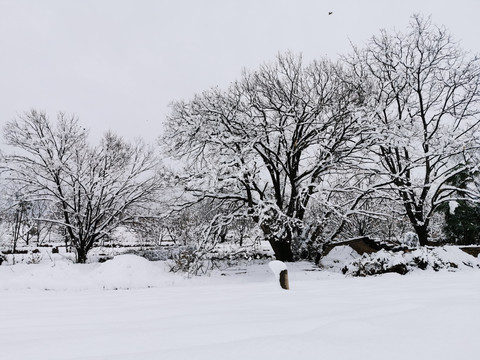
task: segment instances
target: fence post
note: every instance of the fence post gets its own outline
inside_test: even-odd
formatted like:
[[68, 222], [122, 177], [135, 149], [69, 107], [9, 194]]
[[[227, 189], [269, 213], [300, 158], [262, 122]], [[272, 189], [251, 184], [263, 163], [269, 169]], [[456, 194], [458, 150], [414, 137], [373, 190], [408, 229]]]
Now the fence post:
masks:
[[283, 262], [276, 260], [269, 262], [269, 267], [270, 267], [274, 274], [279, 280], [280, 285], [283, 289], [288, 290], [289, 288], [288, 271], [286, 266]]

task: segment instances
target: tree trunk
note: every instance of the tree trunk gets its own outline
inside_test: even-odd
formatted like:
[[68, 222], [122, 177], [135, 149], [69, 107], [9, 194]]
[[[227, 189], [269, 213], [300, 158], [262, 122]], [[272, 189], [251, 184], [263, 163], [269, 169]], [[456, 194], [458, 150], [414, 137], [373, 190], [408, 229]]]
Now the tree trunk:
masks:
[[87, 251], [82, 246], [78, 246], [77, 248], [76, 246], [76, 259], [77, 263], [81, 263], [82, 264], [86, 263], [87, 257]]
[[400, 194], [404, 201], [404, 207], [406, 211], [407, 216], [418, 237], [420, 246], [427, 246], [429, 243], [429, 219], [424, 217], [424, 206], [425, 200], [423, 199], [416, 201], [413, 195], [413, 191], [409, 192], [401, 191]]
[[273, 239], [269, 239], [269, 242], [272, 247], [273, 250], [276, 258], [276, 260], [288, 262], [292, 262], [293, 260], [293, 253], [291, 247], [291, 242]]
[[429, 245], [429, 236], [428, 225], [422, 225], [420, 226], [414, 226], [414, 228], [419, 240], [420, 246], [425, 246]]
[[263, 232], [264, 238], [269, 241], [270, 244], [277, 260], [287, 262], [293, 262], [294, 258], [291, 243], [292, 245], [292, 236], [291, 232], [285, 232], [281, 238], [275, 235], [276, 231], [272, 231], [272, 224], [264, 223], [259, 225]]

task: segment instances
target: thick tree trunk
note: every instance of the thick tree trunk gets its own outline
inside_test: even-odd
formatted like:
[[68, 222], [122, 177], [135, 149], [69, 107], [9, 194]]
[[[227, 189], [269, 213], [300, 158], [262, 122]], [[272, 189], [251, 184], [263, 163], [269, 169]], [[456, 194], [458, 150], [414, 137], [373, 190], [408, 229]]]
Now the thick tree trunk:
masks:
[[86, 263], [87, 257], [87, 253], [83, 247], [76, 247], [76, 259], [77, 263], [81, 263], [82, 264]]
[[419, 240], [420, 246], [425, 246], [429, 245], [429, 236], [428, 225], [423, 225], [421, 226], [414, 226], [414, 228]]
[[272, 247], [273, 250], [276, 258], [276, 260], [288, 262], [292, 262], [294, 260], [293, 253], [291, 247], [291, 242], [284, 241], [272, 239], [269, 239], [269, 242]]
[[[293, 262], [294, 258], [292, 248], [292, 236], [291, 232], [285, 232], [281, 238], [277, 236], [278, 231], [272, 230], [272, 225], [268, 223], [264, 223], [259, 225], [263, 232], [264, 238], [269, 241], [270, 244], [277, 260], [282, 261], [289, 262]], [[276, 225], [274, 221], [273, 229], [275, 229]]]

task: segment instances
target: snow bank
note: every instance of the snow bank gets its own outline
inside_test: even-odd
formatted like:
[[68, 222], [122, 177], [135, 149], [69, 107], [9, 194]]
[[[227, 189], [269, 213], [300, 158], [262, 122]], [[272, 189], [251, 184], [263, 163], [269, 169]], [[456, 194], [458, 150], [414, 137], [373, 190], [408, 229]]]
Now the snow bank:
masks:
[[143, 288], [164, 286], [182, 278], [168, 272], [168, 266], [163, 262], [151, 262], [136, 255], [120, 255], [104, 263], [80, 264], [74, 264], [68, 261], [43, 262], [39, 264], [32, 265], [20, 264], [9, 266], [0, 266], [0, 289], [7, 290], [31, 289], [42, 290], [72, 290], [105, 289], [111, 290], [120, 289]]
[[432, 270], [436, 271], [443, 270], [452, 271], [474, 269], [480, 269], [480, 260], [466, 253], [457, 247], [453, 246], [446, 246], [432, 248], [423, 247], [412, 251], [404, 252], [393, 252], [382, 250], [378, 252], [370, 254], [365, 254], [361, 257], [345, 264], [341, 271], [345, 274], [356, 276], [366, 276], [392, 272], [403, 274], [420, 269], [421, 270]]
[[[171, 273], [169, 263], [162, 261], [149, 261], [136, 255], [120, 255], [104, 263], [76, 264], [56, 253], [52, 261], [44, 261], [39, 264], [0, 265], [0, 290], [57, 290], [62, 291], [136, 289], [155, 287], [185, 286], [209, 283], [212, 277], [223, 283], [253, 283], [264, 282], [276, 288], [279, 272], [287, 268], [283, 262], [273, 261], [269, 264], [264, 262], [239, 264], [233, 267], [213, 271], [209, 277], [197, 277], [188, 280], [182, 273]], [[429, 249], [422, 248], [409, 252], [400, 252], [394, 253], [385, 251], [361, 256], [348, 246], [340, 246], [331, 250], [329, 254], [321, 259], [322, 271], [308, 262], [288, 263], [290, 285], [296, 287], [298, 281], [309, 280], [320, 280], [334, 276], [342, 277], [342, 271], [348, 275], [364, 276], [387, 272], [391, 269], [409, 272], [421, 269], [437, 271], [443, 269], [449, 271], [476, 269], [480, 268], [480, 260], [465, 253], [457, 247], [444, 247]], [[276, 276], [272, 278], [272, 271]]]

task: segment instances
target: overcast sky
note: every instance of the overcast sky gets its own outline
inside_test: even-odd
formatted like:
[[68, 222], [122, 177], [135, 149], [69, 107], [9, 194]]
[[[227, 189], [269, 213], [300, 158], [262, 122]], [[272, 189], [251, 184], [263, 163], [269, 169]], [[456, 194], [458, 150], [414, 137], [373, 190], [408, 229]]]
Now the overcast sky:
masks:
[[224, 87], [239, 77], [242, 68], [254, 69], [261, 63], [272, 60], [277, 53], [289, 50], [303, 53], [306, 61], [326, 55], [333, 58], [350, 50], [350, 41], [361, 46], [381, 28], [405, 30], [412, 13], [431, 15], [434, 23], [445, 25], [467, 50], [480, 54], [480, 0], [403, 0], [399, 1], [371, 0], [144, 0], [0, 0], [0, 126], [19, 114], [33, 108], [47, 111], [52, 119], [59, 110], [76, 114], [84, 126], [90, 129], [94, 141], [110, 129], [129, 139], [140, 136], [152, 143], [162, 132], [162, 122], [169, 110], [167, 105], [173, 100], [192, 98], [195, 93], [216, 85]]

